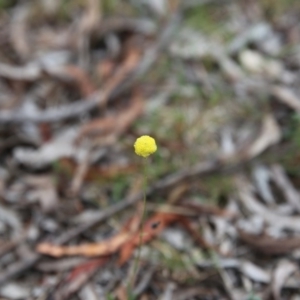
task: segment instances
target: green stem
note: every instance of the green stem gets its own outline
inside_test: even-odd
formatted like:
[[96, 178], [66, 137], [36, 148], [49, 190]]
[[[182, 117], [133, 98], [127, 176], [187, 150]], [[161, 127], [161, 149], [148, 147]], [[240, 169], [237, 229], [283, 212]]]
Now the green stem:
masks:
[[[141, 249], [143, 237], [143, 230], [146, 212], [146, 207], [147, 199], [146, 201], [147, 185], [147, 159], [146, 157], [146, 161], [143, 167], [143, 181], [144, 179], [143, 186], [143, 205], [141, 223], [141, 227], [139, 239], [139, 243], [137, 256], [134, 263], [133, 274], [131, 282], [129, 285], [131, 288], [133, 287], [136, 276], [138, 270], [138, 266], [141, 259]], [[128, 290], [132, 293], [131, 289]]]

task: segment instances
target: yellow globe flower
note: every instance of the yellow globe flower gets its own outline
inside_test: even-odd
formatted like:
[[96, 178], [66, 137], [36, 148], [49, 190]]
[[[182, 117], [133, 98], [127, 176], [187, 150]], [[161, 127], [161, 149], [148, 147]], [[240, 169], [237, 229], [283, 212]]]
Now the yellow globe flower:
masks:
[[134, 145], [135, 151], [136, 154], [143, 157], [147, 157], [153, 153], [157, 150], [155, 139], [147, 135], [145, 135], [138, 138], [137, 139]]

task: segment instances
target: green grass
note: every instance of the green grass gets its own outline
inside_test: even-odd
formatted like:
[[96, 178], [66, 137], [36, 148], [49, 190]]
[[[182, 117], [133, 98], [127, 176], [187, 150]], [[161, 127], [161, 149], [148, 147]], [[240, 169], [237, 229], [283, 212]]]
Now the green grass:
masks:
[[120, 176], [116, 176], [114, 179], [113, 178], [109, 184], [110, 187], [111, 185], [111, 197], [114, 202], [117, 202], [123, 199], [125, 194], [126, 194], [125, 192], [129, 185], [129, 183], [131, 176], [122, 175], [118, 175]]
[[231, 38], [232, 34], [228, 31], [224, 25], [228, 18], [227, 7], [226, 9], [226, 5], [202, 5], [194, 8], [189, 12], [185, 21], [185, 25], [200, 31], [202, 33], [211, 36], [216, 36], [222, 40], [226, 41]]
[[253, 293], [252, 292], [249, 296], [248, 294], [247, 300], [262, 300], [262, 298], [258, 296]]
[[118, 5], [120, 2], [120, 0], [104, 0], [102, 1], [101, 1], [103, 13], [108, 14], [113, 13], [116, 9]]
[[271, 0], [261, 0], [261, 5], [266, 18], [270, 19], [271, 20], [278, 18], [276, 17], [281, 17], [281, 16], [289, 11], [296, 11], [300, 12], [300, 5], [298, 0], [275, 0], [277, 1]]
[[16, 0], [0, 0], [0, 10], [4, 10], [12, 7], [17, 4], [18, 1]]
[[201, 199], [203, 199], [203, 194], [207, 202], [208, 202], [216, 204], [220, 204], [219, 202], [221, 198], [228, 195], [234, 190], [234, 186], [232, 178], [228, 175], [216, 175], [212, 176], [206, 177], [201, 180], [200, 188], [202, 192], [200, 195], [201, 195]]
[[284, 133], [284, 138], [287, 140], [289, 140], [299, 148], [300, 146], [300, 114], [294, 113], [290, 121], [289, 125], [287, 129]]

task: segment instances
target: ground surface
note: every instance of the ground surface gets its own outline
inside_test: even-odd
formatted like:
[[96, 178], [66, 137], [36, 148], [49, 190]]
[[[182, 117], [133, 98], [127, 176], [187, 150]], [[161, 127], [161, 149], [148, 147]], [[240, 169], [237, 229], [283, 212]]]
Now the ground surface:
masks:
[[[300, 299], [300, 116], [300, 4], [298, 0], [182, 1], [121, 1], [103, 0], [75, 1], [41, 0], [37, 1], [0, 1], [0, 299], [89, 299], [159, 299], [163, 300], [210, 299], [256, 300], [263, 299]], [[147, 159], [139, 158], [133, 151], [134, 140], [144, 133], [153, 136], [158, 144], [158, 151]], [[144, 193], [148, 201], [143, 215]]]

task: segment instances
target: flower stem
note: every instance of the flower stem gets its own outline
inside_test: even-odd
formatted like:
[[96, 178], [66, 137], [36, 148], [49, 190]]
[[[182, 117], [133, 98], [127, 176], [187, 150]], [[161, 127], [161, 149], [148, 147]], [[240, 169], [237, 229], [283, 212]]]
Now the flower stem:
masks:
[[[146, 157], [145, 162], [143, 168], [143, 200], [142, 215], [140, 227], [140, 232], [139, 241], [138, 252], [134, 262], [133, 275], [130, 283], [129, 284], [130, 287], [133, 288], [136, 277], [138, 270], [139, 265], [141, 258], [141, 249], [143, 238], [143, 230], [146, 212], [146, 207], [147, 199], [146, 201], [147, 187], [147, 166], [148, 160]], [[128, 290], [132, 293], [131, 289]]]

